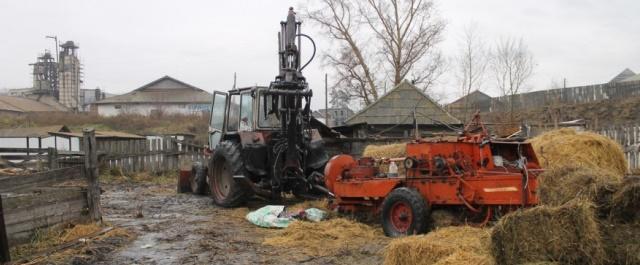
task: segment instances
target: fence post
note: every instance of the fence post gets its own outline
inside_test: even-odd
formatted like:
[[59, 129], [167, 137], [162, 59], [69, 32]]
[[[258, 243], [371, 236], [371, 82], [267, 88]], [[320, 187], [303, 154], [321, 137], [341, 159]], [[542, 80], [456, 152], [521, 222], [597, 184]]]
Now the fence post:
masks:
[[84, 164], [85, 172], [88, 181], [87, 202], [88, 200], [90, 218], [94, 221], [102, 221], [102, 218], [100, 204], [100, 191], [98, 175], [99, 175], [98, 169], [97, 152], [97, 146], [95, 136], [95, 132], [93, 128], [83, 129], [84, 158], [85, 158]]
[[10, 260], [10, 256], [8, 240], [5, 225], [4, 218], [4, 214], [2, 204], [2, 197], [0, 194], [0, 263], [7, 262], [11, 261]]

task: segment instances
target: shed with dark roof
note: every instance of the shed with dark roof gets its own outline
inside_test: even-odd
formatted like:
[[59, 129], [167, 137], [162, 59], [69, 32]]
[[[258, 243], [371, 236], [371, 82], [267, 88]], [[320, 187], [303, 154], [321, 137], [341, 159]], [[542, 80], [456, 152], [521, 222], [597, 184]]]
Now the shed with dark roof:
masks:
[[415, 86], [405, 80], [376, 101], [355, 114], [345, 121], [347, 125], [342, 128], [334, 128], [339, 131], [343, 129], [346, 134], [358, 138], [371, 136], [394, 137], [409, 137], [414, 134], [416, 122], [421, 134], [451, 131], [453, 127], [461, 124], [460, 120], [448, 113], [445, 109]]

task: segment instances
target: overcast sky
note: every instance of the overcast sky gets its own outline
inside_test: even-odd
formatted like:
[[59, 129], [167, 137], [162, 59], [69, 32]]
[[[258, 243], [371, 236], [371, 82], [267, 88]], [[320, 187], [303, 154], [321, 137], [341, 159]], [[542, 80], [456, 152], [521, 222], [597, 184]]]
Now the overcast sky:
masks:
[[[277, 73], [276, 34], [289, 6], [299, 7], [307, 1], [256, 0], [250, 1], [146, 1], [114, 0], [104, 1], [0, 0], [0, 88], [31, 87], [31, 70], [29, 66], [44, 49], [54, 50], [53, 40], [43, 38], [47, 35], [57, 35], [60, 41], [72, 40], [80, 45], [79, 53], [84, 66], [85, 88], [99, 87], [110, 93], [125, 93], [167, 74], [208, 91], [230, 89], [233, 82], [233, 73], [238, 72], [238, 86], [267, 85]], [[640, 73], [640, 0], [591, 0], [486, 0], [482, 1], [442, 0], [437, 2], [441, 15], [448, 22], [444, 41], [440, 47], [448, 58], [454, 56], [464, 27], [472, 23], [477, 25], [490, 45], [502, 36], [515, 36], [524, 38], [534, 55], [537, 63], [536, 73], [529, 84], [533, 90], [548, 89], [552, 79], [560, 81], [565, 77], [569, 86], [607, 82], [626, 67]], [[324, 103], [324, 71], [320, 60], [315, 60], [304, 73], [314, 91], [313, 108], [322, 108]], [[451, 100], [458, 96], [451, 77], [445, 76], [436, 91]], [[325, 50], [329, 44], [311, 25], [304, 24], [303, 31], [315, 38], [320, 51]], [[493, 95], [497, 95], [489, 77], [482, 89]]]

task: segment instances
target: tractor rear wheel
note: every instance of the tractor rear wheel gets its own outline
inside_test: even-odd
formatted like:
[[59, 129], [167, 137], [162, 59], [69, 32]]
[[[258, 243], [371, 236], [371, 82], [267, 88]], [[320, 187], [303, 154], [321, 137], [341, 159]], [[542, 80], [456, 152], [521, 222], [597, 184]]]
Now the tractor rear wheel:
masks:
[[199, 194], [200, 195], [205, 193], [206, 187], [207, 170], [203, 164], [199, 162], [195, 162], [192, 166], [192, 168], [190, 178], [190, 184], [191, 192], [195, 194]]
[[429, 207], [420, 193], [415, 190], [404, 187], [400, 187], [392, 191], [385, 199], [382, 204], [382, 224], [385, 235], [391, 237], [396, 237], [406, 235], [420, 234], [427, 232], [429, 216]]
[[240, 152], [240, 147], [235, 143], [228, 141], [223, 141], [216, 147], [209, 167], [212, 168], [209, 182], [211, 195], [216, 205], [224, 207], [235, 207], [245, 202], [249, 197], [251, 193], [249, 187], [242, 183], [243, 180], [236, 179], [234, 176], [246, 176], [246, 173]]

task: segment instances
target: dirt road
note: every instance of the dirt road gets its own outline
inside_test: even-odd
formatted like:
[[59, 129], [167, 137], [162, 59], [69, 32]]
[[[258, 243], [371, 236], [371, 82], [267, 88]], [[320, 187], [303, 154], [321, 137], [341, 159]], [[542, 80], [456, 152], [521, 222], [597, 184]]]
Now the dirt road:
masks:
[[[109, 222], [117, 227], [126, 227], [137, 234], [137, 238], [129, 244], [106, 257], [97, 264], [377, 264], [381, 263], [379, 251], [384, 245], [372, 244], [355, 250], [345, 250], [337, 255], [325, 256], [308, 256], [292, 247], [286, 249], [273, 247], [261, 244], [265, 238], [277, 234], [278, 230], [258, 228], [243, 219], [248, 209], [225, 209], [214, 206], [208, 197], [189, 194], [176, 194], [172, 185], [159, 185], [145, 184], [125, 185], [119, 184], [103, 186], [105, 190], [102, 200], [105, 221]], [[265, 202], [255, 201], [249, 204], [256, 208], [265, 204]]]

